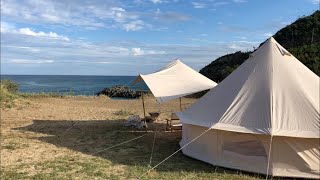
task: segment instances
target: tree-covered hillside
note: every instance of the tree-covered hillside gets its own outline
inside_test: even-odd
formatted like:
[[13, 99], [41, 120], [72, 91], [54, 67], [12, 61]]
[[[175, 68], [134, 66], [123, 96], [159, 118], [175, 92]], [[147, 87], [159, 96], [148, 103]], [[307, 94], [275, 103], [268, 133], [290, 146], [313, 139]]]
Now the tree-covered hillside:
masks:
[[[297, 20], [293, 23], [278, 31], [273, 37], [285, 48], [310, 69], [320, 77], [320, 11], [317, 11], [311, 15], [303, 17]], [[246, 60], [251, 52], [241, 52], [239, 51], [234, 53], [225, 55], [217, 59], [206, 66], [199, 72], [216, 82], [220, 82], [239, 66]]]
[[239, 51], [234, 53], [225, 55], [213, 61], [202, 69], [201, 68], [200, 73], [211, 79], [217, 83], [221, 81], [225, 78], [238, 67], [247, 59], [248, 59], [251, 52], [243, 52]]
[[278, 31], [273, 37], [283, 46], [288, 49], [302, 46], [307, 45], [309, 45], [320, 42], [320, 11], [315, 11], [312, 15], [303, 17], [297, 20], [293, 23]]

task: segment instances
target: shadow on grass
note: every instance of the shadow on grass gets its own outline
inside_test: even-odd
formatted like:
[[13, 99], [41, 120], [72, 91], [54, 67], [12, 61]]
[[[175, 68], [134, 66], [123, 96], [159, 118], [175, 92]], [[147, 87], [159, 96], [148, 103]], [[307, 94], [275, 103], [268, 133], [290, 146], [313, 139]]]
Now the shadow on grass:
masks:
[[[124, 126], [125, 120], [120, 119], [118, 120], [34, 120], [33, 124], [23, 127], [15, 128], [15, 130], [29, 131], [49, 135], [35, 138], [44, 142], [52, 144], [86, 154], [104, 158], [109, 160], [113, 163], [131, 166], [142, 166], [147, 167], [149, 163], [154, 136], [154, 129], [157, 132], [151, 166], [155, 165], [167, 157], [180, 148], [179, 143], [181, 136], [181, 131], [175, 132], [164, 132], [165, 124], [159, 123], [148, 124], [151, 131], [147, 132], [143, 130], [138, 131], [137, 129]], [[161, 165], [157, 167], [157, 171], [168, 172], [193, 172], [225, 174], [241, 174], [261, 178], [258, 174], [244, 173], [239, 171], [218, 167], [184, 156], [181, 151], [180, 151]], [[136, 140], [130, 142], [99, 153], [96, 153], [107, 148], [140, 136], [148, 133], [146, 135]]]

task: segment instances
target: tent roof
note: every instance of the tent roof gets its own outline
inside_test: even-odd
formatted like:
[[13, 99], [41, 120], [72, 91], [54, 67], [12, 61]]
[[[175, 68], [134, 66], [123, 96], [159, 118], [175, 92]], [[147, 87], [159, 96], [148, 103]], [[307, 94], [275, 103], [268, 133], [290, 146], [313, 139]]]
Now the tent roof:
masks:
[[160, 70], [154, 73], [146, 75], [139, 75], [135, 81], [135, 83], [143, 80], [147, 85], [160, 104], [166, 101], [184, 96], [205, 90], [210, 89], [216, 86], [217, 84], [211, 80], [189, 67], [183, 63], [179, 60], [175, 60], [164, 67]]
[[315, 138], [319, 138], [320, 119], [319, 106], [319, 86], [320, 80], [318, 76], [311, 71], [279, 44], [271, 37], [258, 49], [238, 68], [217, 86], [209, 92], [189, 108], [183, 112], [177, 114], [183, 123], [192, 124], [217, 129], [247, 133], [266, 134], [277, 136], [285, 136]]

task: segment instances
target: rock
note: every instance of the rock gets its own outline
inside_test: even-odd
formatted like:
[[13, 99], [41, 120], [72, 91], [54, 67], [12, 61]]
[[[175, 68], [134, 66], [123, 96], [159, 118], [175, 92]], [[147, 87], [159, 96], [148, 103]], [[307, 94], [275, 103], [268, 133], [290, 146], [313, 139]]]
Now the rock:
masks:
[[132, 90], [129, 87], [121, 85], [117, 85], [110, 88], [106, 88], [103, 90], [97, 93], [97, 96], [102, 95], [106, 95], [110, 97], [116, 97], [133, 98], [139, 98], [141, 95], [140, 91]]

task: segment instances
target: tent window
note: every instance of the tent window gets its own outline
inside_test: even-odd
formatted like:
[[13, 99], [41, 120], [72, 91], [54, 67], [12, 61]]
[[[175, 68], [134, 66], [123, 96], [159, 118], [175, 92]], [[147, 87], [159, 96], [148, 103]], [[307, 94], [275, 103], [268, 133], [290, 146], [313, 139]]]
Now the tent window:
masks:
[[263, 145], [260, 141], [254, 140], [245, 140], [241, 141], [235, 141], [224, 142], [223, 149], [224, 151], [228, 151], [239, 154], [247, 156], [258, 156], [267, 157], [265, 149]]

